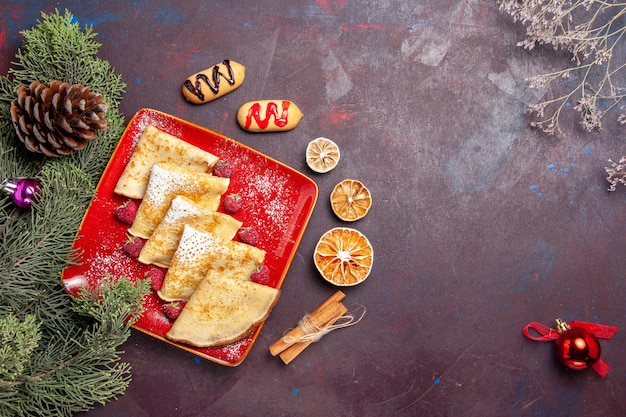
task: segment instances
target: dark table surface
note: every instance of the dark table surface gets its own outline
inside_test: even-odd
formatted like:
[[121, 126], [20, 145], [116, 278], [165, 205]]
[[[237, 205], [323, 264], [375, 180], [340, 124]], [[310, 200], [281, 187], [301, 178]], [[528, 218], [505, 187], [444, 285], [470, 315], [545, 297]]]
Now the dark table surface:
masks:
[[[248, 1], [80, 1], [0, 1], [0, 71], [5, 74], [22, 40], [18, 31], [34, 26], [42, 13], [67, 8], [81, 24], [92, 25], [102, 45], [100, 56], [110, 62], [128, 85], [120, 108], [128, 121], [139, 108], [155, 108], [224, 134], [311, 176], [319, 186], [320, 198], [282, 288], [282, 295], [247, 359], [239, 367], [226, 367], [200, 358], [134, 330], [122, 357], [132, 365], [133, 380], [125, 395], [83, 416], [415, 416], [626, 416], [626, 259], [623, 254], [626, 190], [608, 193], [604, 170], [608, 158], [619, 158], [625, 151], [626, 131], [607, 119], [603, 132], [587, 133], [578, 126], [576, 114], [565, 115], [563, 137], [550, 137], [530, 127], [524, 109], [539, 96], [523, 82], [526, 76], [569, 63], [567, 57], [539, 51], [530, 53], [516, 46], [525, 30], [499, 11], [494, 1], [383, 1], [379, 2], [274, 0]], [[357, 325], [330, 333], [287, 366], [269, 354], [269, 345], [337, 289], [323, 281], [311, 262], [314, 246], [322, 232], [342, 224], [332, 213], [327, 199], [334, 184], [345, 178], [358, 178], [370, 188], [375, 201], [367, 217], [351, 225], [368, 236], [376, 253], [372, 275], [361, 285], [345, 289], [345, 304], [353, 311], [362, 305], [368, 312]], [[602, 340], [602, 357], [612, 368], [605, 379], [591, 371], [567, 371], [555, 361], [551, 344], [532, 341], [522, 336], [522, 327], [533, 320], [552, 326], [556, 317], [614, 325], [623, 328], [611, 341]], [[235, 114], [241, 102], [266, 98], [287, 98], [297, 103], [306, 116], [295, 130], [278, 134], [247, 134], [236, 125]], [[179, 92], [184, 78], [228, 58], [247, 65], [245, 87], [202, 107], [188, 104]], [[330, 137], [341, 147], [343, 158], [335, 171], [315, 175], [304, 163], [304, 149], [311, 138]]]

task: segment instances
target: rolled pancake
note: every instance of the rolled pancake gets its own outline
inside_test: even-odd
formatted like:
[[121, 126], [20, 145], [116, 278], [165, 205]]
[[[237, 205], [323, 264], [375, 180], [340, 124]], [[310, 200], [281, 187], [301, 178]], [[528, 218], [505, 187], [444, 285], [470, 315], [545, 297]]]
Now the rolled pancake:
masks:
[[145, 264], [153, 264], [161, 267], [168, 268], [171, 262], [172, 257], [179, 243], [185, 224], [189, 225], [199, 231], [211, 233], [223, 240], [227, 241], [233, 238], [243, 223], [227, 214], [205, 209], [197, 205], [186, 196], [175, 196], [167, 212], [141, 250], [138, 260]]
[[142, 133], [130, 158], [116, 185], [114, 192], [127, 197], [137, 199], [143, 198], [150, 175], [152, 166], [156, 163], [171, 163], [193, 171], [204, 172], [210, 172], [219, 158], [212, 154], [186, 142], [151, 125], [147, 125]]
[[173, 256], [162, 286], [158, 293], [161, 299], [168, 301], [183, 300], [189, 300], [195, 289], [209, 271], [214, 271], [221, 276], [236, 277], [247, 280], [251, 280], [251, 274], [263, 265], [265, 258], [265, 251], [256, 247], [236, 241], [225, 241], [216, 237], [213, 233], [202, 232], [189, 225], [185, 225], [177, 248]]
[[241, 279], [224, 277], [212, 270], [201, 282], [166, 335], [169, 339], [199, 347], [215, 347], [233, 343], [242, 339], [248, 335], [266, 319], [279, 298], [280, 290], [264, 285]]
[[135, 236], [148, 239], [166, 214], [174, 198], [178, 195], [186, 196], [197, 205], [205, 209], [216, 211], [219, 206], [221, 196], [229, 187], [230, 179], [214, 176], [209, 173], [200, 173], [167, 163], [158, 163], [153, 166], [144, 197], [138, 208], [136, 216], [129, 233]]

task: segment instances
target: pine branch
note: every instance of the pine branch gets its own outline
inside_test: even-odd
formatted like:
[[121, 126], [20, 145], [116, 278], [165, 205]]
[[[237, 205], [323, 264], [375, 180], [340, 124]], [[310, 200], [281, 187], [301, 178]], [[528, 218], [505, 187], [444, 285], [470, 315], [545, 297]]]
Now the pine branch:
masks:
[[15, 81], [27, 85], [35, 79], [46, 84], [54, 80], [62, 80], [71, 84], [80, 83], [89, 87], [93, 91], [101, 93], [109, 104], [118, 103], [121, 99], [125, 86], [120, 75], [116, 75], [108, 62], [96, 56], [101, 44], [94, 40], [96, 36], [91, 25], [81, 29], [79, 24], [74, 21], [74, 17], [67, 11], [62, 15], [57, 11], [49, 15], [42, 15], [42, 19], [35, 28], [21, 32], [24, 38], [24, 42], [16, 55], [17, 60], [16, 65], [9, 70]]
[[70, 415], [98, 402], [102, 403], [124, 392], [130, 381], [130, 366], [120, 362], [118, 347], [131, 335], [128, 324], [133, 323], [140, 313], [141, 302], [149, 287], [147, 280], [139, 281], [136, 285], [125, 279], [115, 280], [110, 278], [103, 280], [97, 289], [83, 289], [76, 299], [66, 298], [66, 304], [77, 314], [85, 320], [64, 321], [71, 325], [54, 334], [43, 335], [40, 345], [45, 347], [45, 354], [41, 354], [30, 360], [28, 373], [12, 379], [3, 378], [0, 382], [0, 413], [6, 410], [19, 411], [14, 415], [25, 415], [37, 409], [37, 415], [45, 416]]
[[[7, 76], [0, 77], [0, 173], [3, 178], [38, 175], [42, 189], [31, 211], [16, 209], [7, 198], [0, 199], [0, 357], [0, 416], [69, 416], [124, 393], [130, 379], [130, 365], [121, 361], [119, 347], [130, 335], [130, 327], [142, 308], [142, 297], [148, 290], [147, 283], [140, 281], [134, 284], [124, 277], [103, 277], [99, 289], [84, 289], [76, 299], [64, 292], [60, 282], [61, 271], [81, 255], [70, 250], [81, 221], [101, 175], [124, 128], [124, 120], [117, 108], [126, 86], [109, 64], [96, 56], [100, 45], [95, 40], [96, 35], [90, 27], [81, 29], [69, 12], [57, 12], [43, 16], [34, 28], [22, 32], [25, 39]], [[103, 95], [109, 106], [107, 113], [108, 128], [82, 150], [70, 156], [50, 159], [28, 152], [18, 140], [10, 120], [9, 108], [19, 86], [36, 80], [46, 83], [56, 79], [87, 86]]]

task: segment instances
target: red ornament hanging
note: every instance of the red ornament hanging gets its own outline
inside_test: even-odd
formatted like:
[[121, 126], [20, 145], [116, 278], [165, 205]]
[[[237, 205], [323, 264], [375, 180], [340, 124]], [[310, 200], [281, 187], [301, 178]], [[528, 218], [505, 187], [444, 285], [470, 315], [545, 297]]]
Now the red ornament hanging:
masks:
[[19, 208], [30, 209], [40, 191], [40, 184], [38, 180], [33, 178], [17, 178], [15, 179], [5, 179], [0, 185], [0, 191], [6, 195], [10, 196], [11, 199]]
[[566, 323], [557, 318], [557, 330], [559, 334], [556, 340], [556, 355], [559, 361], [568, 368], [576, 370], [583, 369], [593, 365], [600, 357], [601, 349], [598, 339], [590, 332], [581, 327], [576, 327], [572, 328]]
[[[574, 370], [581, 370], [590, 367], [604, 378], [611, 368], [600, 358], [601, 348], [598, 338], [609, 339], [618, 331], [619, 327], [577, 321], [573, 321], [568, 324], [560, 319], [556, 319], [556, 329], [552, 329], [540, 323], [532, 322], [523, 328], [523, 334], [530, 339], [540, 341], [555, 341], [555, 354], [558, 360], [565, 366]], [[539, 336], [532, 335], [529, 330], [534, 330]]]

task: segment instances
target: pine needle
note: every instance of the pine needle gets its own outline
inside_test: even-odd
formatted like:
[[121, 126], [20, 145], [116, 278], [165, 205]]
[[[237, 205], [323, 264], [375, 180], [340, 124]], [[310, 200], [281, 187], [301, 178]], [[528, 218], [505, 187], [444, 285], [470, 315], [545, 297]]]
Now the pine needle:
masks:
[[[120, 347], [130, 335], [130, 326], [141, 311], [142, 300], [149, 288], [145, 281], [132, 282], [124, 277], [103, 277], [99, 289], [84, 289], [76, 299], [68, 295], [61, 286], [60, 275], [64, 267], [77, 260], [80, 254], [71, 252], [71, 246], [99, 179], [124, 129], [124, 120], [117, 108], [126, 87], [120, 75], [116, 74], [109, 63], [97, 57], [100, 46], [91, 27], [81, 28], [68, 11], [62, 14], [57, 11], [44, 15], [34, 28], [22, 32], [24, 40], [7, 75], [0, 77], [0, 174], [3, 178], [31, 177], [37, 174], [43, 189], [31, 210], [18, 210], [7, 197], [0, 200], [0, 416], [70, 416], [121, 395], [127, 387], [131, 377], [129, 364], [120, 360]], [[35, 80], [45, 83], [55, 80], [84, 85], [101, 94], [109, 105], [107, 113], [108, 128], [80, 152], [70, 156], [50, 159], [28, 152], [18, 140], [10, 120], [10, 105], [20, 85], [28, 85]]]

